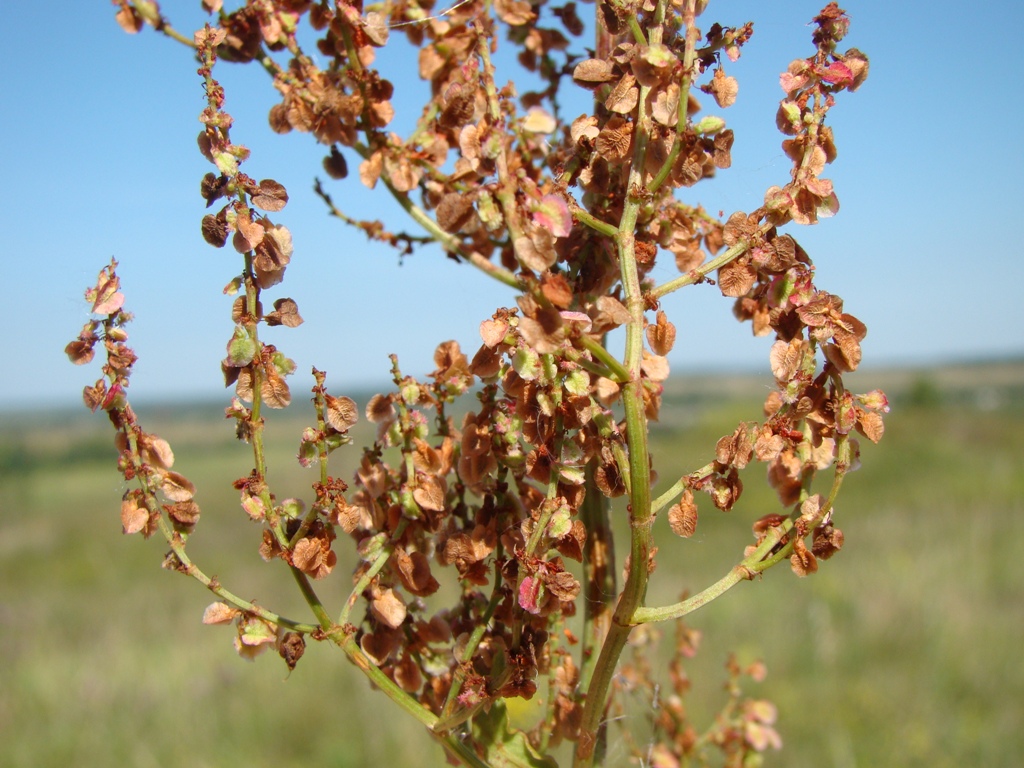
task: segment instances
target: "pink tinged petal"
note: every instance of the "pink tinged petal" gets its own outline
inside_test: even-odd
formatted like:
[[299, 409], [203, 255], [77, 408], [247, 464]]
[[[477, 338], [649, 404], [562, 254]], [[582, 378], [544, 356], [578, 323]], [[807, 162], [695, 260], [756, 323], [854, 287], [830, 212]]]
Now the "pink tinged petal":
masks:
[[112, 314], [118, 311], [124, 305], [125, 297], [120, 291], [107, 295], [102, 296], [102, 300], [98, 299], [92, 310], [96, 314]]
[[538, 600], [540, 596], [541, 581], [535, 577], [532, 576], [524, 578], [520, 586], [518, 599], [520, 607], [532, 614], [539, 614], [540, 610], [538, 604]]
[[572, 226], [572, 216], [567, 204], [563, 198], [557, 195], [548, 194], [543, 197], [533, 212], [533, 221], [556, 237], [567, 237], [570, 233]]
[[590, 330], [593, 324], [592, 318], [584, 312], [572, 311], [567, 310], [559, 312], [564, 322], [579, 325], [582, 331], [586, 332]]
[[818, 68], [817, 73], [820, 78], [826, 82], [837, 85], [848, 86], [852, 85], [854, 81], [854, 75], [851, 69], [846, 64], [836, 61], [831, 63], [829, 67], [825, 68]]

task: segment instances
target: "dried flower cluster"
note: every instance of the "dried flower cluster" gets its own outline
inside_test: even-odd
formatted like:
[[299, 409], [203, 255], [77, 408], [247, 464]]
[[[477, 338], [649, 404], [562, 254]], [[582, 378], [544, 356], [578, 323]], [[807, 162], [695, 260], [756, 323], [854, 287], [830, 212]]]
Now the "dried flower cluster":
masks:
[[[576, 3], [465, 0], [445, 10], [412, 0], [371, 6], [298, 0], [250, 0], [232, 11], [203, 0], [214, 21], [189, 40], [176, 33], [155, 2], [117, 0], [117, 21], [130, 33], [149, 25], [195, 47], [207, 96], [198, 148], [215, 169], [202, 180], [204, 240], [239, 253], [242, 271], [228, 283], [233, 326], [222, 367], [235, 396], [225, 413], [254, 454], [253, 472], [234, 481], [245, 517], [263, 525], [262, 558], [286, 563], [313, 611], [313, 625], [284, 618], [230, 593], [188, 559], [185, 545], [199, 518], [193, 483], [172, 470], [172, 449], [139, 425], [124, 394], [136, 355], [126, 346], [126, 314], [113, 261], [87, 295], [96, 317], [66, 349], [74, 363], [88, 363], [101, 342], [107, 354], [103, 377], [85, 391], [86, 404], [108, 412], [118, 432], [121, 472], [136, 483], [121, 503], [124, 532], [163, 533], [172, 548], [164, 565], [197, 578], [218, 596], [203, 621], [235, 625], [237, 651], [248, 658], [272, 646], [293, 668], [310, 638], [336, 642], [376, 685], [436, 734], [452, 758], [467, 764], [550, 764], [549, 751], [562, 742], [575, 742], [575, 765], [590, 765], [604, 749], [606, 716], [626, 687], [652, 687], [649, 659], [641, 655], [612, 677], [628, 636], [652, 632], [650, 622], [680, 617], [783, 559], [802, 577], [843, 547], [833, 520], [835, 493], [858, 459], [855, 431], [877, 442], [888, 407], [883, 393], [851, 394], [841, 376], [859, 366], [865, 327], [836, 296], [816, 287], [811, 259], [782, 225], [812, 223], [839, 210], [833, 184], [820, 175], [837, 154], [826, 116], [839, 92], [858, 88], [868, 74], [868, 59], [856, 49], [838, 53], [849, 19], [833, 2], [814, 19], [814, 54], [788, 65], [777, 121], [792, 168], [791, 180], [766, 191], [763, 207], [719, 220], [675, 195], [730, 165], [734, 135], [720, 116], [703, 114], [702, 92], [723, 110], [736, 101], [739, 83], [725, 72], [753, 35], [753, 25], [697, 28], [698, 0], [601, 3], [594, 17], [597, 47], [586, 51]], [[282, 184], [241, 172], [250, 151], [232, 141], [223, 90], [212, 74], [218, 59], [263, 65], [281, 97], [268, 116], [275, 132], [306, 131], [327, 148], [323, 169], [336, 181], [357, 161], [359, 183], [394, 197], [426, 234], [391, 233], [382, 222], [351, 220], [318, 181], [317, 189], [332, 214], [407, 253], [428, 242], [515, 289], [515, 300], [480, 323], [481, 346], [470, 356], [451, 341], [436, 347], [435, 370], [422, 379], [404, 374], [392, 356], [393, 391], [373, 397], [362, 411], [377, 433], [347, 481], [328, 473], [329, 453], [349, 443], [361, 410], [352, 399], [328, 393], [324, 372], [313, 369], [316, 423], [301, 434], [298, 462], [320, 471], [310, 501], [276, 498], [263, 450], [264, 410], [288, 407], [294, 362], [259, 337], [260, 326], [301, 324], [297, 302], [282, 296], [266, 312], [262, 294], [282, 282], [293, 252], [289, 230], [269, 218], [289, 202]], [[679, 472], [670, 490], [652, 499], [654, 469], [647, 445], [649, 421], [657, 420], [676, 332], [660, 299], [688, 285], [712, 282], [757, 335], [775, 335], [768, 355], [776, 382], [761, 421], [744, 422], [717, 443], [705, 467]], [[780, 507], [753, 522], [754, 539], [730, 573], [703, 592], [670, 607], [646, 607], [643, 596], [655, 562], [652, 524], [660, 511], [679, 537], [695, 534], [700, 493], [721, 511], [735, 508], [743, 491], [739, 473], [751, 462], [762, 462]], [[672, 766], [719, 748], [731, 765], [780, 743], [770, 703], [742, 698], [737, 680], [764, 672], [730, 665], [730, 702], [700, 739], [681, 702], [689, 686], [682, 663], [696, 649], [696, 632], [682, 629], [671, 674], [672, 699], [657, 713], [654, 764]], [[396, 88], [372, 67], [379, 51], [401, 35], [419, 51], [419, 76], [430, 84], [430, 97], [409, 137], [391, 133]], [[332, 616], [316, 594], [314, 582], [336, 576], [338, 538], [351, 540], [359, 559], [349, 600]], [[493, 54], [506, 43], [546, 88], [520, 94], [498, 81]], [[510, 731], [500, 700], [542, 693], [547, 707], [531, 732]], [[619, 496], [632, 531], [620, 589], [609, 518]], [[563, 88], [591, 91], [593, 110], [570, 120], [561, 115]], [[651, 278], [655, 265], [668, 257], [681, 275], [659, 286]], [[605, 347], [607, 333], [622, 326], [627, 341], [621, 357]], [[302, 50], [299, 31], [305, 23], [316, 33], [315, 55]], [[813, 491], [815, 476], [831, 469], [827, 495]]]

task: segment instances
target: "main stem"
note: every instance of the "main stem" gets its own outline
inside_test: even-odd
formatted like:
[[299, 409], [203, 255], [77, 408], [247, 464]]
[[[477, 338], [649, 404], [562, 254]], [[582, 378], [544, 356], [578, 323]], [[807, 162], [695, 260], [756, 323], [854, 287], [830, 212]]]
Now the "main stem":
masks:
[[[650, 532], [653, 519], [651, 510], [650, 467], [647, 439], [647, 420], [644, 405], [641, 365], [643, 349], [644, 304], [635, 252], [635, 231], [641, 203], [640, 198], [630, 193], [625, 203], [616, 238], [617, 251], [625, 304], [631, 316], [627, 326], [623, 365], [629, 375], [623, 390], [630, 483], [629, 515], [631, 535], [629, 569], [623, 590], [619, 598], [587, 692], [579, 738], [573, 764], [580, 768], [592, 765], [612, 678], [619, 658], [630, 633], [633, 613], [643, 604], [649, 576]], [[634, 154], [626, 189], [633, 191], [641, 188], [648, 138], [645, 105], [649, 88], [640, 91]]]

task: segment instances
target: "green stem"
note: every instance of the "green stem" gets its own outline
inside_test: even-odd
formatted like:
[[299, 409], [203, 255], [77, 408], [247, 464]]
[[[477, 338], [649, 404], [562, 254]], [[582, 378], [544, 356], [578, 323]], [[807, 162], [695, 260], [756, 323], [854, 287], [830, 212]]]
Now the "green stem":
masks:
[[475, 768], [490, 768], [475, 753], [469, 745], [463, 743], [457, 736], [438, 732], [437, 727], [439, 720], [433, 713], [399, 686], [364, 654], [353, 636], [349, 634], [337, 632], [330, 637], [354, 664], [367, 676], [373, 685], [379, 689], [404, 711], [409, 714], [427, 728], [435, 739], [440, 742], [446, 751], [465, 765]]
[[[411, 218], [427, 231], [431, 237], [445, 249], [465, 259], [475, 267], [494, 279], [515, 289], [522, 288], [519, 279], [511, 272], [497, 264], [493, 263], [478, 252], [469, 250], [459, 238], [444, 230], [421, 208], [414, 203], [407, 194], [396, 190], [389, 179], [382, 175], [381, 180], [393, 198]], [[364, 159], [371, 154], [367, 147], [357, 143], [354, 147]], [[330, 208], [332, 213], [343, 220], [345, 219], [325, 195], [321, 195]]]
[[745, 580], [750, 578], [750, 572], [744, 565], [737, 565], [724, 577], [717, 582], [696, 595], [678, 603], [670, 606], [655, 608], [643, 607], [637, 610], [633, 617], [633, 623], [639, 624], [662, 621], [679, 618], [705, 605], [723, 594], [741, 581]]
[[609, 519], [610, 502], [597, 487], [594, 475], [595, 468], [592, 462], [586, 469], [586, 493], [579, 517], [585, 525], [587, 536], [583, 550], [583, 582], [586, 590], [585, 597], [579, 684], [578, 689], [580, 697], [589, 687], [600, 649], [609, 630], [612, 616], [611, 604], [616, 592], [616, 580], [614, 542]]
[[648, 46], [648, 41], [643, 32], [635, 15], [631, 14], [628, 19], [628, 24], [630, 31], [638, 45], [643, 46]]
[[599, 364], [589, 360], [582, 359], [574, 360], [575, 364], [592, 374], [601, 377], [606, 378], [613, 381], [617, 378], [615, 373], [609, 369]]
[[630, 377], [628, 369], [606, 349], [604, 345], [586, 334], [582, 334], [579, 338], [581, 346], [585, 349], [590, 352], [592, 356], [606, 366], [612, 372], [614, 380], [620, 383], [627, 382]]
[[[484, 612], [470, 636], [460, 657], [460, 662], [465, 663], [470, 662], [489, 625], [494, 613], [503, 598], [502, 583], [502, 576], [499, 562], [497, 557], [495, 563], [494, 585], [491, 596]], [[440, 717], [440, 721], [446, 721], [450, 718], [465, 679], [460, 667], [453, 676], [453, 680]]]
[[[517, 241], [524, 237], [516, 201], [516, 181], [510, 174], [507, 156], [510, 142], [506, 141], [495, 159], [495, 164], [499, 182], [494, 194], [501, 208], [509, 238], [514, 252]], [[494, 79], [494, 66], [490, 56], [489, 38], [481, 33], [478, 41], [477, 50], [482, 62], [482, 78], [485, 89], [490, 119], [495, 128], [502, 128], [504, 123], [498, 94]]]
[[576, 203], [570, 198], [569, 204], [573, 217], [585, 225], [597, 232], [607, 237], [612, 238], [616, 237], [618, 230], [614, 225], [603, 221], [597, 218]]
[[159, 12], [155, 10], [154, 4], [148, 3], [142, 6], [135, 2], [129, 4], [148, 22], [153, 26], [156, 31], [175, 41], [192, 48], [196, 48], [193, 40], [175, 30]]
[[[652, 524], [647, 423], [643, 400], [641, 363], [643, 348], [643, 330], [645, 303], [642, 293], [635, 251], [635, 233], [641, 200], [630, 194], [625, 203], [616, 236], [620, 275], [626, 307], [631, 318], [626, 327], [626, 344], [623, 364], [628, 374], [623, 393], [629, 461], [630, 493], [629, 515], [631, 540], [629, 570], [588, 688], [574, 760], [575, 768], [584, 768], [592, 764], [614, 671], [631, 629], [632, 616], [642, 604], [648, 583]], [[627, 190], [640, 189], [648, 140], [646, 103], [650, 87], [640, 87], [633, 158], [627, 183]], [[660, 34], [660, 30], [652, 30], [652, 40]]]
[[349, 616], [359, 597], [384, 566], [393, 553], [396, 540], [400, 538], [408, 523], [408, 519], [403, 517], [398, 524], [389, 542], [383, 546], [375, 559], [354, 586], [336, 624], [343, 626], [348, 623]]
[[292, 620], [264, 608], [242, 598], [223, 587], [217, 579], [209, 577], [189, 558], [181, 541], [162, 514], [159, 519], [159, 529], [182, 567], [182, 572], [196, 580], [227, 604], [270, 623], [306, 634], [312, 633], [318, 630], [318, 626]]
[[[314, 406], [317, 416], [317, 428], [321, 439], [317, 442], [320, 470], [320, 488], [326, 487], [329, 481], [328, 470], [328, 456], [326, 434], [327, 426], [324, 415], [326, 407], [323, 392], [324, 374], [313, 369], [317, 384], [314, 390]], [[300, 525], [287, 543], [290, 550], [304, 537], [318, 517], [322, 510], [319, 503], [314, 503], [304, 517]]]
[[290, 570], [304, 598], [316, 617], [322, 628], [327, 631], [332, 630], [333, 624], [329, 615], [309, 581], [307, 575], [298, 568], [291, 566]]
[[[737, 565], [723, 578], [698, 594], [670, 606], [655, 608], [644, 607], [637, 610], [633, 617], [635, 624], [662, 621], [679, 618], [705, 605], [723, 594], [741, 581], [750, 579], [753, 575], [762, 573], [790, 556], [795, 540], [791, 538], [776, 551], [772, 552], [794, 530], [799, 514], [798, 510], [788, 519], [768, 532], [765, 538], [751, 554]], [[818, 510], [814, 519], [805, 523], [809, 529], [818, 525], [830, 511], [848, 469], [840, 458], [828, 497]], [[842, 435], [837, 442], [837, 455], [843, 456], [849, 435]]]
[[660, 496], [652, 502], [652, 513], [656, 514], [666, 507], [690, 485], [711, 475], [714, 471], [714, 461], [689, 474], [682, 477]]
[[696, 47], [700, 33], [695, 24], [696, 12], [696, 0], [686, 0], [682, 13], [682, 22], [686, 26], [686, 30], [677, 116], [676, 134], [669, 154], [654, 178], [648, 185], [648, 189], [652, 194], [660, 188], [670, 174], [681, 151], [682, 145], [681, 138], [687, 128], [689, 95], [691, 89], [696, 58]]
[[679, 480], [665, 492], [652, 502], [652, 513], [656, 515], [663, 509], [671, 504], [673, 500], [685, 490], [688, 484], [685, 477]]

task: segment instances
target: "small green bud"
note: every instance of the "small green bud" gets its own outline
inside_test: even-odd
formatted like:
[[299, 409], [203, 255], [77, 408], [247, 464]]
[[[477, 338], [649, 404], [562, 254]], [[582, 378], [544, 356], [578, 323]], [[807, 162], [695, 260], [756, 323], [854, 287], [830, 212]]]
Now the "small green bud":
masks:
[[564, 387], [569, 394], [576, 396], [583, 396], [589, 392], [590, 380], [589, 374], [583, 369], [577, 369], [568, 375], [564, 381]]
[[257, 353], [257, 342], [240, 326], [236, 326], [232, 337], [227, 346], [227, 361], [229, 366], [237, 368], [243, 367], [251, 363]]
[[229, 152], [218, 152], [213, 155], [214, 164], [222, 174], [229, 176], [235, 176], [238, 172], [238, 162], [236, 157]]
[[722, 131], [727, 124], [723, 118], [716, 116], [706, 116], [695, 126], [695, 130], [698, 134], [707, 135], [712, 135]]
[[282, 501], [281, 505], [277, 509], [278, 514], [286, 518], [298, 518], [305, 512], [305, 504], [301, 499], [289, 498]]

